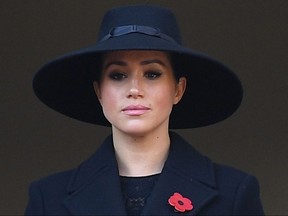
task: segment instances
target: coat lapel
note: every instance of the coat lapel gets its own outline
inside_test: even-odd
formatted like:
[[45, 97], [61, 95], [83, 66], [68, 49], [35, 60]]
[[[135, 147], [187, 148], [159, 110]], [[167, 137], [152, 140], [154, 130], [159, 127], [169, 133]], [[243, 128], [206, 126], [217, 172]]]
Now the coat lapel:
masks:
[[[217, 193], [213, 165], [211, 161], [197, 152], [194, 148], [175, 133], [170, 133], [171, 145], [169, 155], [162, 172], [143, 210], [142, 215], [179, 215], [179, 212], [175, 212], [173, 207], [169, 205], [168, 200], [176, 191], [192, 201], [194, 208], [190, 211], [185, 212], [184, 215], [195, 215], [204, 207], [217, 196]], [[118, 169], [113, 146], [112, 138], [109, 137], [91, 158], [80, 166], [75, 172], [67, 189], [69, 196], [65, 199], [64, 204], [71, 213], [75, 215], [126, 215], [125, 207], [122, 195]]]
[[67, 189], [69, 194], [70, 194], [64, 202], [64, 204], [73, 215], [126, 215], [126, 211], [124, 206], [119, 178], [117, 162], [116, 161], [111, 136], [105, 140], [103, 144], [92, 157], [78, 168], [74, 174]]
[[217, 196], [217, 194], [213, 164], [209, 159], [201, 155], [179, 136], [176, 134], [172, 133], [170, 134], [171, 140], [171, 146], [169, 155], [159, 179], [143, 210], [142, 215], [179, 215], [179, 212], [176, 212], [173, 207], [169, 205], [168, 200], [170, 196], [177, 192], [191, 200], [194, 207], [191, 211], [184, 212], [184, 215], [195, 215], [204, 207]]

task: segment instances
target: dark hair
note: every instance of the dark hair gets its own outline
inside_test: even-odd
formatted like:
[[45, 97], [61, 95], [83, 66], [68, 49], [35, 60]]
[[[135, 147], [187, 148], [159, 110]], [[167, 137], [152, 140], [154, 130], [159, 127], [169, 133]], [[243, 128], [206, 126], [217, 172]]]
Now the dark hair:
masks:
[[92, 67], [93, 79], [93, 81], [95, 81], [99, 83], [101, 79], [102, 71], [103, 61], [103, 57], [105, 53], [101, 53], [103, 54], [98, 54], [95, 58], [95, 60]]
[[180, 78], [184, 76], [184, 71], [183, 62], [179, 59], [183, 59], [181, 58], [181, 54], [175, 53], [171, 53], [173, 52], [169, 53], [170, 59], [170, 60], [172, 67], [175, 79], [177, 80], [175, 81], [179, 81]]

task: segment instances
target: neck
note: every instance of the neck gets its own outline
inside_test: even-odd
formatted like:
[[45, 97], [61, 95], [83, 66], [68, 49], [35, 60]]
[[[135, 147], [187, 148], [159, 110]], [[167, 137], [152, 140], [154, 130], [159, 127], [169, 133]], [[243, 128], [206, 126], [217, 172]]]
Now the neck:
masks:
[[157, 132], [149, 133], [149, 135], [136, 136], [132, 136], [128, 134], [123, 133], [113, 128], [113, 139], [115, 151], [119, 169], [119, 174], [122, 176], [146, 176], [156, 174], [161, 172], [168, 155], [169, 148], [170, 144], [170, 140], [168, 131], [162, 132]]

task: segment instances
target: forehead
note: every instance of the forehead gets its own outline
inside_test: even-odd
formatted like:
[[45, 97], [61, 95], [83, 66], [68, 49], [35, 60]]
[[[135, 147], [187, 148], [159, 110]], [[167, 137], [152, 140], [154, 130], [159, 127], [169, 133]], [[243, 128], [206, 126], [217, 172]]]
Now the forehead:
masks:
[[166, 63], [166, 64], [170, 64], [170, 58], [168, 52], [149, 50], [129, 50], [127, 51], [114, 51], [108, 52], [104, 54], [103, 59], [104, 64], [108, 62], [106, 61], [115, 61], [113, 60], [121, 61], [125, 61], [129, 63], [130, 62], [147, 60], [158, 59]]

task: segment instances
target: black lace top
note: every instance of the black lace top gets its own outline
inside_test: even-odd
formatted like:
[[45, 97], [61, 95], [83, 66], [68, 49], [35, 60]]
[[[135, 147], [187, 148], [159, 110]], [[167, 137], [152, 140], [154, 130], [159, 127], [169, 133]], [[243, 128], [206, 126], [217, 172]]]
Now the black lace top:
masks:
[[128, 177], [122, 176], [120, 177], [122, 193], [125, 201], [125, 205], [128, 215], [140, 215], [146, 203], [149, 198], [149, 196], [152, 191], [154, 186], [160, 175], [161, 174], [155, 174], [155, 175], [140, 177]]

